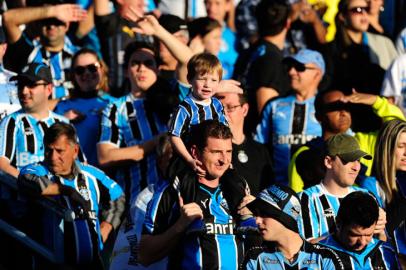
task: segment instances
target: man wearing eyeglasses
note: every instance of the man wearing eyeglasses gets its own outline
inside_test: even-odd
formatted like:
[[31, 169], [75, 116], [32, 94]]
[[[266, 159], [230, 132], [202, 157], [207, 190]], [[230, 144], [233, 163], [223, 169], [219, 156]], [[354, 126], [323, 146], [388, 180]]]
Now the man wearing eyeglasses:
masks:
[[[3, 21], [9, 44], [9, 48], [5, 56], [6, 67], [16, 72], [20, 72], [24, 66], [31, 62], [42, 63], [46, 63], [50, 66], [53, 76], [53, 84], [52, 99], [68, 96], [68, 87], [71, 86], [65, 72], [70, 69], [71, 59], [77, 49], [66, 36], [70, 22], [80, 21], [86, 17], [86, 11], [74, 4], [60, 4], [58, 5], [47, 5], [35, 7], [29, 7], [10, 9], [3, 14]], [[20, 27], [33, 22], [39, 22], [41, 27], [39, 43], [34, 37], [30, 37], [27, 31], [21, 31]], [[59, 2], [54, 0], [47, 0], [41, 2], [52, 3]]]
[[321, 128], [314, 115], [314, 100], [321, 80], [325, 71], [325, 65], [322, 55], [316, 51], [306, 49], [302, 49], [296, 55], [284, 59], [284, 63], [288, 68], [288, 72], [290, 79], [290, 85], [294, 92], [294, 94], [271, 101], [264, 107], [261, 120], [257, 127], [254, 139], [259, 142], [268, 145], [271, 149], [275, 174], [275, 182], [281, 185], [287, 185], [287, 174], [289, 161], [292, 154], [301, 146], [313, 138], [321, 134]]

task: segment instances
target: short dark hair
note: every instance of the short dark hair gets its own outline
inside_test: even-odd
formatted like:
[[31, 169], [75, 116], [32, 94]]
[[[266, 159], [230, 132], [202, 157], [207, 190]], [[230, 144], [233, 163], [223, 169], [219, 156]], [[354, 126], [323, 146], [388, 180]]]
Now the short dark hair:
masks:
[[258, 24], [258, 32], [261, 37], [268, 36], [274, 36], [282, 32], [286, 25], [291, 11], [290, 7], [285, 0], [261, 0], [257, 6], [255, 12]]
[[315, 116], [317, 120], [321, 122], [322, 117], [325, 112], [325, 104], [324, 97], [328, 94], [335, 91], [343, 93], [343, 95], [350, 95], [353, 89], [348, 87], [344, 86], [335, 85], [323, 91], [319, 91], [316, 96], [315, 99], [314, 105], [315, 109]]
[[220, 139], [232, 139], [232, 134], [230, 128], [216, 120], [206, 120], [197, 125], [191, 126], [191, 145], [196, 145], [197, 149], [201, 151], [207, 146], [207, 139], [210, 137]]
[[377, 203], [374, 197], [368, 193], [360, 191], [356, 191], [351, 193], [344, 198], [341, 203], [338, 212], [336, 219], [336, 223], [343, 227], [353, 225], [357, 225], [363, 228], [367, 228], [371, 226], [378, 221], [379, 213], [379, 208]]
[[188, 22], [188, 27], [190, 39], [191, 40], [198, 35], [202, 37], [202, 38], [212, 31], [223, 26], [216, 20], [212, 18], [206, 17], [202, 17], [194, 20], [189, 23]]
[[64, 135], [67, 137], [68, 141], [69, 141], [74, 144], [78, 144], [76, 129], [70, 124], [62, 122], [56, 122], [47, 129], [45, 133], [43, 141], [45, 146], [47, 146], [57, 141], [57, 139]]

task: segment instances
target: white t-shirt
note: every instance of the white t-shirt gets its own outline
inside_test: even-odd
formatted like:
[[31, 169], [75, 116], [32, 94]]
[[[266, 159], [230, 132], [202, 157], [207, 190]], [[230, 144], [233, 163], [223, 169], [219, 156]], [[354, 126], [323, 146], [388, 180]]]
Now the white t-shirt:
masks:
[[395, 97], [395, 104], [399, 106], [406, 113], [406, 54], [403, 54], [395, 59], [395, 60], [387, 70], [384, 78], [381, 91], [381, 95], [388, 97]]

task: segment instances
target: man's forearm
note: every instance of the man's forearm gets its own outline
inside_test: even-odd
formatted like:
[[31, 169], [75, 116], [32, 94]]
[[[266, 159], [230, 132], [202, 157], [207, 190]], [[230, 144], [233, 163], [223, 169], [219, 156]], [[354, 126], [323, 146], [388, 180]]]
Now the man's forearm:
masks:
[[19, 170], [10, 164], [9, 161], [4, 158], [0, 158], [0, 171], [1, 171], [16, 178], [17, 178], [19, 174]]

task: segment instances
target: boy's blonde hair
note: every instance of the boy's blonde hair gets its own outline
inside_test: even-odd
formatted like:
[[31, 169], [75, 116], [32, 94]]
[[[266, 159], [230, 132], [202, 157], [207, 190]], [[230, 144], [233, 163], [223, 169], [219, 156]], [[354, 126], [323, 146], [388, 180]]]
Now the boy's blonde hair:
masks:
[[221, 80], [223, 71], [222, 66], [219, 60], [215, 55], [208, 53], [201, 53], [193, 56], [189, 61], [187, 65], [188, 75], [187, 73], [187, 78], [190, 83], [193, 79], [194, 79], [196, 75], [203, 75], [209, 73], [217, 73], [219, 77], [219, 80]]

